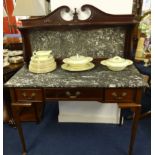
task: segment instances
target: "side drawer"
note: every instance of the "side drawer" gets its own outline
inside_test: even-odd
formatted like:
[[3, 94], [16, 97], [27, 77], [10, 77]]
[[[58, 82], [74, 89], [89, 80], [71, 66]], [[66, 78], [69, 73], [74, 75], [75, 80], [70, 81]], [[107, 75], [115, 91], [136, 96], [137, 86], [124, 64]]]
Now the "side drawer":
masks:
[[23, 88], [25, 89], [21, 88], [16, 88], [15, 91], [17, 101], [27, 101], [38, 102], [42, 102], [43, 100], [43, 93], [42, 89], [35, 89], [25, 88], [27, 89]]
[[49, 88], [45, 89], [45, 95], [47, 99], [65, 100], [102, 100], [103, 96], [103, 92], [102, 89], [96, 88], [57, 88], [53, 89], [51, 89]]
[[135, 91], [134, 89], [124, 88], [108, 88], [110, 89], [106, 89], [105, 92], [105, 102], [133, 102], [135, 97]]

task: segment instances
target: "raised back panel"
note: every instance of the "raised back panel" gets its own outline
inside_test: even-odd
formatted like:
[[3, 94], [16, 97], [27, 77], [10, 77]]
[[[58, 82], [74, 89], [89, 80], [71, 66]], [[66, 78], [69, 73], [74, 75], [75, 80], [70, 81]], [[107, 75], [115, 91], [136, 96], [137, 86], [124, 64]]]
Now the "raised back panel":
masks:
[[35, 19], [23, 20], [23, 26], [19, 28], [23, 37], [25, 56], [25, 62], [28, 64], [34, 50], [52, 50], [55, 57], [61, 59], [72, 55], [79, 54], [92, 56], [96, 59], [108, 58], [116, 55], [123, 56], [126, 58], [130, 58], [131, 47], [132, 33], [134, 26], [138, 23], [135, 19], [133, 15], [114, 15], [108, 14], [90, 5], [85, 5], [81, 7], [82, 12], [89, 8], [91, 14], [88, 19], [84, 20], [78, 20], [78, 14], [76, 10], [72, 13], [73, 19], [70, 21], [65, 21], [61, 16], [62, 11], [68, 13], [71, 11], [67, 6], [63, 6], [57, 9], [48, 15], [47, 16]]
[[60, 59], [78, 54], [88, 56], [90, 56], [94, 58], [106, 58], [116, 56], [114, 55], [124, 56], [123, 50], [124, 52], [125, 34], [125, 29], [124, 29], [120, 27], [115, 27], [113, 28], [104, 28], [88, 30], [84, 30], [78, 29], [63, 31], [59, 31], [43, 30], [45, 31], [39, 30], [34, 30], [30, 32], [30, 37], [31, 49], [32, 51], [39, 50], [52, 50], [55, 58]]

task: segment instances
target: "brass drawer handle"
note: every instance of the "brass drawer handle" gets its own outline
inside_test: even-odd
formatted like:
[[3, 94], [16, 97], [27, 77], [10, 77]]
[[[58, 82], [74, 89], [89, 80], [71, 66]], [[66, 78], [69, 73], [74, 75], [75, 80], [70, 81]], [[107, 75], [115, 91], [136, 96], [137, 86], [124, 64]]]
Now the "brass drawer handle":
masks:
[[70, 96], [71, 94], [68, 90], [66, 93], [67, 96]]
[[124, 92], [123, 91], [122, 96], [126, 96], [127, 94], [128, 93]]
[[125, 92], [124, 91], [121, 95], [117, 96], [119, 95], [115, 92], [113, 92], [112, 95], [114, 98], [120, 100], [124, 98], [122, 97], [124, 97], [128, 94]]
[[66, 94], [69, 98], [74, 99], [78, 97], [81, 93], [79, 91], [75, 92], [75, 95], [73, 95], [68, 91], [67, 90]]
[[113, 97], [117, 97], [117, 96], [116, 92], [113, 92], [112, 95]]
[[25, 99], [31, 100], [34, 99], [34, 98], [36, 95], [37, 94], [33, 92], [29, 98], [26, 93], [27, 92], [23, 92], [22, 95]]

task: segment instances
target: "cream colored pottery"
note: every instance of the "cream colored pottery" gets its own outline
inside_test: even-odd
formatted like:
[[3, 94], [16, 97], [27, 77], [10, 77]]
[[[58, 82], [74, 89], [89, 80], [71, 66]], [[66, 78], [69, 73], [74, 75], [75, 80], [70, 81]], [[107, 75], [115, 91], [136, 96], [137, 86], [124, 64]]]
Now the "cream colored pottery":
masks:
[[82, 71], [89, 70], [95, 67], [96, 66], [92, 63], [88, 63], [88, 64], [84, 66], [79, 68], [73, 67], [68, 64], [65, 64], [61, 65], [61, 68], [68, 71]]
[[33, 66], [29, 66], [29, 71], [35, 73], [47, 73], [55, 70], [56, 68], [56, 63], [55, 65], [48, 67], [40, 69], [41, 68], [33, 68]]
[[48, 51], [34, 51], [33, 53], [33, 57], [34, 55], [36, 59], [37, 58], [40, 60], [48, 59], [49, 56], [50, 58], [52, 51], [50, 50]]
[[9, 59], [8, 55], [7, 57], [6, 55], [4, 58], [3, 56], [3, 61], [8, 61]]
[[8, 62], [4, 62], [3, 65], [3, 67], [7, 67], [11, 64]]
[[49, 61], [43, 61], [41, 62], [37, 61], [39, 62], [31, 61], [30, 60], [30, 65], [44, 66], [48, 66], [49, 65], [57, 63], [54, 61], [53, 62]]
[[35, 51], [34, 50], [33, 55], [42, 56], [48, 56], [53, 52], [50, 50], [46, 51]]
[[123, 70], [128, 66], [133, 64], [133, 61], [119, 57], [120, 56], [115, 56], [115, 57], [105, 60], [101, 61], [101, 64], [107, 66], [110, 70], [115, 71], [119, 71]]
[[76, 68], [75, 69], [87, 68], [89, 64], [89, 63], [85, 64], [75, 65], [66, 64], [70, 66], [70, 68], [74, 68], [72, 69]]
[[39, 63], [48, 62], [46, 61], [50, 62], [54, 62], [55, 61], [52, 55], [48, 56], [50, 57], [41, 57], [33, 56], [31, 57], [31, 61], [33, 61], [35, 63]]
[[8, 53], [8, 49], [3, 49], [3, 54], [4, 54]]
[[92, 61], [94, 59], [91, 57], [87, 57], [76, 54], [78, 55], [70, 57], [68, 58], [66, 58], [62, 61], [65, 63], [73, 66], [74, 65], [79, 65], [86, 64]]
[[41, 69], [48, 68], [52, 67], [56, 65], [56, 63], [53, 63], [41, 64], [30, 63], [30, 66], [36, 69]]
[[9, 56], [16, 56], [23, 55], [23, 51], [21, 50], [15, 50], [13, 51], [9, 51]]

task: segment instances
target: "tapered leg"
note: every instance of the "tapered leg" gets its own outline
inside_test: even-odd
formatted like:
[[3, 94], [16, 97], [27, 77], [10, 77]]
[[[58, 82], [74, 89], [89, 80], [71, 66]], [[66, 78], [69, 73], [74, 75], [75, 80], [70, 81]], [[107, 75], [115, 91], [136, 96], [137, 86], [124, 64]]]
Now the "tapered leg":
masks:
[[22, 155], [26, 155], [26, 148], [25, 141], [22, 128], [21, 125], [21, 124], [17, 119], [16, 124], [16, 126], [19, 134], [22, 146]]
[[136, 136], [137, 128], [138, 126], [138, 122], [140, 118], [141, 109], [141, 105], [140, 104], [132, 103], [120, 103], [118, 104], [119, 108], [124, 109], [128, 109], [130, 108], [134, 113], [132, 125], [131, 130], [130, 144], [129, 145], [128, 155], [132, 155], [133, 151], [134, 144]]
[[25, 141], [22, 128], [19, 117], [19, 115], [17, 112], [15, 115], [14, 113], [14, 118], [17, 130], [18, 130], [19, 136], [21, 141], [22, 147], [22, 155], [26, 155], [26, 148]]
[[141, 106], [136, 107], [134, 109], [134, 113], [132, 125], [131, 132], [131, 137], [129, 146], [129, 150], [128, 155], [132, 155], [133, 151], [134, 141], [135, 143], [136, 134], [138, 125], [139, 117], [140, 119]]

